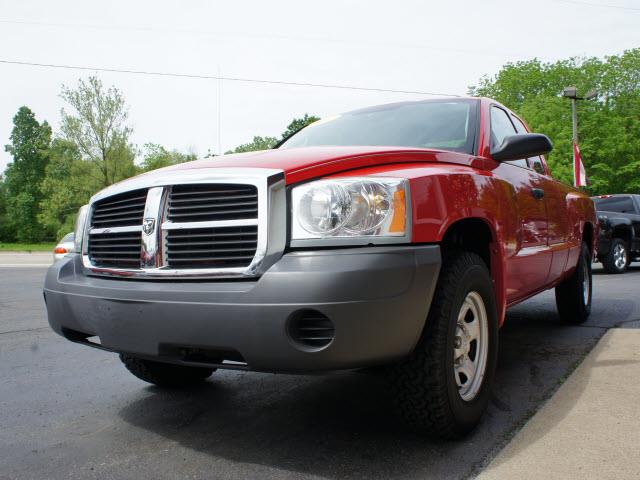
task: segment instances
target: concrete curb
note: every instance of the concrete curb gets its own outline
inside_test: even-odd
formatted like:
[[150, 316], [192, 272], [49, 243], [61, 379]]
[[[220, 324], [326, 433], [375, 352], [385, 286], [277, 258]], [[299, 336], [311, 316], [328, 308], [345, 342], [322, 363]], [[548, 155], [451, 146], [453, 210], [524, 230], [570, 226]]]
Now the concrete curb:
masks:
[[608, 479], [639, 478], [640, 468], [640, 330], [628, 329], [610, 329], [584, 361], [539, 412], [535, 415], [477, 478], [483, 480], [513, 478], [524, 479], [580, 479], [589, 478]]

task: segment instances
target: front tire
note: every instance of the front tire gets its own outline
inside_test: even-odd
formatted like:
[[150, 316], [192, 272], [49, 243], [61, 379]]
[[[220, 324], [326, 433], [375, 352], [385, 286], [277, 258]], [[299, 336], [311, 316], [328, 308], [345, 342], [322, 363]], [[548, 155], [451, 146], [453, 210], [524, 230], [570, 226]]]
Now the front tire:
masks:
[[462, 437], [476, 426], [487, 407], [493, 382], [498, 350], [498, 328], [497, 313], [491, 277], [483, 260], [474, 253], [458, 251], [445, 258], [423, 334], [413, 353], [405, 360], [391, 369], [390, 374], [396, 409], [405, 423], [414, 428], [444, 438], [453, 439]]
[[607, 273], [616, 274], [622, 274], [627, 270], [629, 263], [630, 256], [627, 244], [622, 238], [613, 238], [609, 251], [605, 257], [601, 260], [604, 268]]
[[214, 369], [195, 367], [191, 367], [147, 360], [133, 356], [124, 354], [120, 354], [120, 358], [124, 365], [133, 375], [142, 380], [161, 387], [187, 387], [201, 383], [213, 373]]
[[579, 324], [585, 322], [589, 316], [591, 311], [592, 293], [592, 269], [591, 254], [587, 245], [583, 242], [578, 263], [575, 270], [571, 275], [555, 288], [556, 303], [558, 312], [562, 321], [569, 324]]

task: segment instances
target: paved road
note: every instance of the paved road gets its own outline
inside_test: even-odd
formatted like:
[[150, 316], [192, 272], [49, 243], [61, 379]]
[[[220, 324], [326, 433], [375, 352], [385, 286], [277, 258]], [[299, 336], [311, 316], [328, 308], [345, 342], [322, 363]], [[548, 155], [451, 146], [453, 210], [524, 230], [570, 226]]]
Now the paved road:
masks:
[[184, 392], [167, 392], [144, 384], [127, 373], [113, 354], [70, 343], [52, 333], [47, 326], [41, 291], [43, 267], [0, 267], [0, 478], [223, 478], [227, 479], [264, 478], [463, 478], [475, 475], [554, 391], [611, 325], [640, 326], [640, 267], [621, 277], [596, 273], [593, 316], [587, 324], [576, 328], [559, 325], [550, 292], [510, 310], [500, 338], [500, 358], [493, 401], [481, 427], [465, 441], [456, 443], [425, 440], [400, 429], [388, 414], [389, 398], [381, 379], [358, 372], [309, 377], [218, 371], [203, 387]]

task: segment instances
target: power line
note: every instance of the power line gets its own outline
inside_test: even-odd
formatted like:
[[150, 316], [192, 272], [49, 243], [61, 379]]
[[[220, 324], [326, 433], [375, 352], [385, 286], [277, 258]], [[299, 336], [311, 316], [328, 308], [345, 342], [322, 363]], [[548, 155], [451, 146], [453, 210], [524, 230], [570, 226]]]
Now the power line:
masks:
[[630, 7], [618, 5], [606, 4], [592, 2], [588, 2], [579, 0], [555, 0], [558, 2], [579, 5], [607, 8], [623, 10], [634, 11], [640, 11], [640, 8]]
[[515, 52], [497, 51], [493, 48], [489, 51], [485, 50], [465, 49], [435, 45], [381, 41], [348, 40], [330, 37], [306, 36], [279, 34], [272, 33], [266, 34], [251, 32], [216, 30], [188, 29], [172, 27], [164, 27], [129, 25], [107, 25], [80, 23], [66, 23], [8, 19], [0, 19], [0, 24], [66, 28], [78, 28], [94, 30], [107, 30], [141, 32], [162, 33], [173, 33], [222, 36], [230, 36], [287, 41], [319, 42], [331, 44], [337, 44], [358, 45], [370, 47], [384, 47], [438, 51], [477, 56], [478, 55], [501, 57], [507, 55], [515, 55]]
[[169, 77], [202, 79], [274, 85], [280, 85], [306, 87], [326, 88], [363, 91], [388, 93], [423, 95], [450, 97], [458, 97], [461, 95], [445, 93], [410, 90], [389, 89], [369, 87], [303, 82], [260, 79], [237, 77], [229, 77], [218, 75], [190, 74], [137, 70], [80, 66], [73, 65], [53, 64], [19, 61], [15, 61], [0, 59], [0, 63], [5, 64], [38, 67], [76, 70], [100, 72], [117, 73]]

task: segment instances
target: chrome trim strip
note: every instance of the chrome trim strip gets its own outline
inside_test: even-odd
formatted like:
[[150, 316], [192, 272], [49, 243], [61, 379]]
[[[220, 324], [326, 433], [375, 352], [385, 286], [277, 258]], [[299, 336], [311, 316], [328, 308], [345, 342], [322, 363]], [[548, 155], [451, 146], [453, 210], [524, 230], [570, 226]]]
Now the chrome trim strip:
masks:
[[223, 227], [246, 226], [252, 226], [259, 225], [259, 219], [240, 219], [238, 220], [229, 220], [213, 221], [193, 222], [175, 223], [170, 221], [164, 222], [161, 226], [162, 230], [196, 229], [201, 228], [218, 228]]
[[[286, 240], [286, 194], [283, 170], [255, 168], [209, 168], [168, 172], [164, 174], [148, 174], [111, 186], [93, 196], [91, 200], [91, 211], [87, 218], [91, 218], [94, 203], [110, 196], [137, 189], [149, 188], [144, 218], [155, 218], [155, 229], [152, 235], [144, 235], [143, 226], [105, 228], [85, 230], [85, 239], [89, 234], [131, 231], [140, 231], [143, 239], [141, 269], [131, 269], [100, 267], [92, 264], [89, 258], [85, 241], [83, 249], [83, 264], [88, 274], [132, 278], [157, 278], [168, 279], [191, 278], [251, 278], [259, 276], [274, 264], [284, 252]], [[248, 267], [230, 268], [208, 268], [174, 269], [165, 264], [166, 248], [160, 248], [168, 230], [229, 227], [258, 225], [256, 254]], [[203, 184], [207, 183], [248, 184], [256, 186], [258, 197], [258, 218], [254, 219], [180, 223], [164, 221], [169, 186], [181, 184]]]
[[[166, 194], [165, 188], [161, 187], [153, 187], [148, 190], [143, 218], [142, 233], [142, 240], [141, 263], [143, 268], [152, 268], [160, 265], [161, 259], [158, 258], [160, 242], [160, 230], [158, 226], [161, 216], [161, 210], [164, 204], [164, 198]], [[150, 232], [145, 231], [146, 226], [150, 226]]]
[[142, 231], [142, 225], [134, 225], [132, 226], [109, 227], [105, 228], [89, 228], [88, 235], [96, 234], [117, 233], [134, 232], [138, 232]]
[[236, 167], [238, 168], [195, 168], [175, 171], [159, 172], [152, 172], [138, 176], [110, 186], [95, 194], [90, 201], [90, 205], [101, 199], [121, 193], [139, 189], [182, 184], [221, 183], [254, 184], [263, 182], [270, 177], [284, 175], [282, 170], [277, 169]]

